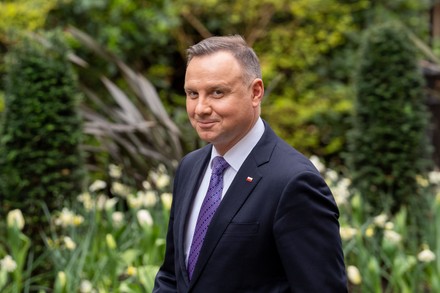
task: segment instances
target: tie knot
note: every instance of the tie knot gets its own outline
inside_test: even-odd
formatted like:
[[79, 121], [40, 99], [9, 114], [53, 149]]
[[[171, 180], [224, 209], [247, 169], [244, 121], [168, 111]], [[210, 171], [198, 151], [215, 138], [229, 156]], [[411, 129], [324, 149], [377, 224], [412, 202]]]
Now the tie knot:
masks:
[[218, 156], [214, 158], [213, 161], [212, 173], [217, 175], [221, 175], [229, 165], [226, 160], [222, 157], [220, 156]]

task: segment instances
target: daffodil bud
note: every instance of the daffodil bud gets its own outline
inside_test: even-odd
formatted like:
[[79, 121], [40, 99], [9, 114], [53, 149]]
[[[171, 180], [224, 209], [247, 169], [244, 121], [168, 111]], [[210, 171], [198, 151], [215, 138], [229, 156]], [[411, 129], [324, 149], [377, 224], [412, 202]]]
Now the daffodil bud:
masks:
[[7, 223], [8, 227], [16, 227], [20, 230], [22, 230], [24, 228], [25, 222], [22, 212], [18, 209], [14, 209], [9, 212], [7, 216]]
[[355, 285], [358, 285], [362, 283], [362, 278], [360, 273], [357, 267], [351, 265], [347, 267], [347, 276], [350, 282]]
[[116, 249], [117, 245], [115, 240], [112, 234], [106, 234], [106, 242], [108, 247], [112, 250]]

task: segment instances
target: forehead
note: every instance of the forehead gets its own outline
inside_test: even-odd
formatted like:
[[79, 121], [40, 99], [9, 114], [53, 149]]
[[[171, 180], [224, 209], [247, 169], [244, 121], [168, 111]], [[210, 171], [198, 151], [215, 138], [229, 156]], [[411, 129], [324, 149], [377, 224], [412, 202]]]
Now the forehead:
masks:
[[188, 64], [185, 77], [185, 85], [197, 82], [208, 81], [221, 81], [225, 82], [234, 80], [241, 79], [242, 75], [242, 69], [239, 63], [231, 53], [226, 51], [221, 51], [212, 54], [194, 57]]

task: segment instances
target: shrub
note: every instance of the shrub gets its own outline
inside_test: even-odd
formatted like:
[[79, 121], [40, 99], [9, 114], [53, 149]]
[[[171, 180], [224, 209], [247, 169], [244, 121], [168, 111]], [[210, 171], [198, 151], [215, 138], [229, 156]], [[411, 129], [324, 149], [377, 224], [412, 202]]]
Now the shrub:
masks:
[[3, 200], [0, 208], [6, 211], [15, 208], [22, 209], [28, 218], [30, 232], [33, 236], [43, 225], [44, 217], [41, 208], [43, 202], [50, 210], [59, 209], [64, 201], [82, 192], [85, 173], [79, 146], [82, 134], [80, 117], [77, 112], [78, 95], [75, 87], [76, 81], [70, 64], [66, 58], [66, 47], [57, 34], [51, 34], [51, 45], [45, 46], [34, 38], [25, 37], [11, 49], [7, 59], [7, 72], [5, 96], [5, 111], [1, 122], [0, 147], [0, 191]]
[[352, 109], [351, 96], [351, 91], [348, 87], [341, 85], [331, 87], [324, 85], [306, 93], [302, 99], [284, 98], [279, 97], [275, 99], [273, 103], [262, 108], [262, 116], [270, 122], [274, 130], [289, 143], [307, 156], [315, 155], [321, 157], [328, 165], [341, 165], [340, 158], [342, 153], [346, 152], [346, 138], [345, 134], [350, 127], [349, 117]]
[[349, 135], [350, 152], [348, 158], [353, 187], [362, 195], [368, 214], [375, 215], [385, 211], [395, 215], [401, 207], [408, 206], [415, 217], [408, 217], [416, 221], [426, 216], [421, 214], [426, 210], [426, 198], [422, 193], [418, 180], [425, 175], [429, 163], [429, 149], [426, 133], [429, 116], [424, 104], [423, 79], [417, 65], [417, 56], [413, 45], [404, 30], [395, 24], [382, 24], [371, 28], [365, 36], [361, 51], [361, 56], [356, 80], [357, 93], [354, 106], [355, 113], [353, 121], [353, 128]]

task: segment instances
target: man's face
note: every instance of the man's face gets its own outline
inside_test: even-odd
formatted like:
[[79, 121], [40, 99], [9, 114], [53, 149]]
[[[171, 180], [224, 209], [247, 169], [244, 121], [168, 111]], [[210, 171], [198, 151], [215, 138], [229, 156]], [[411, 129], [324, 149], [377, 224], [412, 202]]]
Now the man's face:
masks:
[[241, 138], [245, 136], [255, 123], [259, 116], [260, 103], [264, 93], [263, 82], [258, 78], [245, 84], [241, 67], [237, 60], [229, 52], [221, 51], [209, 55], [194, 57], [188, 64], [185, 78], [186, 106], [188, 115], [191, 123], [201, 139], [214, 145], [218, 152], [222, 155], [235, 145]]

